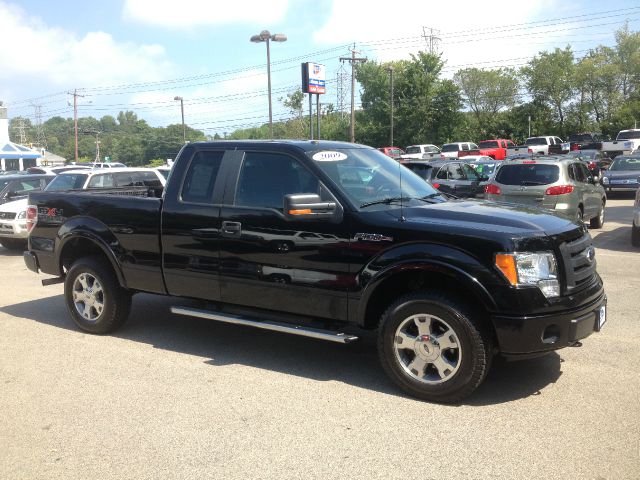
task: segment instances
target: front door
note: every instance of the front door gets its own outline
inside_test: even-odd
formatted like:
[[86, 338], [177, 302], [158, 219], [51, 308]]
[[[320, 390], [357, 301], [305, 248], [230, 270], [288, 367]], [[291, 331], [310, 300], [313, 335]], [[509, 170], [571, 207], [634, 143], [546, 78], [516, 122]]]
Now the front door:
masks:
[[337, 202], [316, 176], [297, 159], [287, 154], [269, 152], [251, 151], [245, 153], [235, 181], [228, 182], [236, 189], [227, 187], [221, 212], [220, 249], [220, 278], [221, 298], [223, 302], [316, 317], [347, 320], [347, 292], [349, 288], [349, 239], [346, 215], [340, 220], [286, 219], [283, 213], [284, 195], [298, 193], [317, 193], [325, 200]]

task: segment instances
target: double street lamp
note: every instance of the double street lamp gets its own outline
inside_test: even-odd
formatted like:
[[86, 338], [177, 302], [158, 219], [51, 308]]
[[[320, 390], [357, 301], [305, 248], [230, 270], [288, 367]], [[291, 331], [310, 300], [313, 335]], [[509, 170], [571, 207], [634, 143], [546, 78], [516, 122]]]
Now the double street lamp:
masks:
[[186, 143], [186, 129], [184, 119], [184, 114], [183, 97], [181, 96], [175, 96], [174, 99], [176, 101], [180, 100], [181, 112], [182, 123], [183, 133], [183, 142]]
[[269, 122], [270, 137], [273, 138], [272, 108], [271, 93], [271, 84], [270, 61], [270, 41], [279, 42], [283, 42], [287, 40], [286, 34], [271, 34], [268, 30], [264, 30], [259, 33], [261, 34], [254, 35], [250, 38], [251, 42], [258, 43], [266, 42], [267, 52], [267, 63], [268, 85]]

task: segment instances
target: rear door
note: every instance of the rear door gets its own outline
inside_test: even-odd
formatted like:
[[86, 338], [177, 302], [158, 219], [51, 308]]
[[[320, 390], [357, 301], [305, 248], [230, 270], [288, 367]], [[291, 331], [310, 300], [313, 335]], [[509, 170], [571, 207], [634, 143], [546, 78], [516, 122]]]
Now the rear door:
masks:
[[219, 257], [220, 211], [226, 166], [234, 161], [234, 152], [226, 152], [221, 149], [197, 149], [186, 147], [181, 154], [182, 160], [172, 174], [173, 181], [169, 183], [163, 206], [161, 238], [163, 255], [163, 270], [168, 294], [210, 300], [220, 300], [219, 273]]
[[[319, 194], [323, 200], [339, 203], [312, 172], [296, 157], [287, 153], [257, 150], [245, 152], [239, 170], [233, 175], [225, 194], [220, 216], [220, 285], [222, 302], [310, 316], [346, 320], [349, 273], [349, 234], [346, 217], [339, 221], [300, 219], [286, 219], [283, 213], [284, 195], [302, 193]], [[349, 176], [350, 181], [358, 180]]]

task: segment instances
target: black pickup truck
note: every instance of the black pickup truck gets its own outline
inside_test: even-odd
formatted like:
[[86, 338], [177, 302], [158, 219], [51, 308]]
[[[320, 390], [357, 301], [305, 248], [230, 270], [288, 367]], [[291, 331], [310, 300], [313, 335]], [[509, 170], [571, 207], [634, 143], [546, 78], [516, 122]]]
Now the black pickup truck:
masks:
[[227, 141], [189, 144], [180, 150], [162, 198], [113, 197], [82, 193], [36, 193], [31, 195], [27, 217], [31, 230], [24, 258], [29, 269], [56, 276], [42, 283], [65, 282], [65, 301], [73, 321], [85, 331], [101, 334], [113, 331], [127, 319], [134, 292], [147, 292], [196, 299], [192, 307], [172, 307], [172, 313], [302, 335], [343, 343], [357, 341], [360, 329], [377, 330], [380, 364], [402, 390], [429, 401], [455, 402], [470, 394], [483, 381], [495, 353], [511, 358], [528, 358], [571, 345], [600, 329], [606, 318], [606, 296], [596, 266], [591, 238], [585, 227], [535, 208], [500, 205], [484, 201], [448, 199], [402, 165], [374, 149], [348, 143], [320, 141]]

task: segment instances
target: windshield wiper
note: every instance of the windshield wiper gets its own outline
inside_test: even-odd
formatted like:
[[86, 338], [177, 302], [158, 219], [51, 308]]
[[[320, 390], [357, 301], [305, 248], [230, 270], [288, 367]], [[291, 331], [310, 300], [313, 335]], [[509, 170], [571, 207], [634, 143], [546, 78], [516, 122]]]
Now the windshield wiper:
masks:
[[545, 185], [548, 183], [544, 182], [528, 181], [522, 181], [521, 184], [521, 186], [530, 186], [541, 185]]
[[438, 192], [436, 193], [429, 194], [423, 197], [419, 197], [416, 199], [430, 203], [440, 203], [432, 200], [438, 197], [445, 197], [458, 198], [456, 196], [442, 192]]
[[385, 204], [389, 205], [393, 203], [398, 203], [403, 201], [407, 201], [411, 199], [411, 197], [388, 197], [381, 199], [377, 200], [368, 202], [366, 202], [360, 205], [360, 208], [364, 208], [369, 206], [381, 204]]

